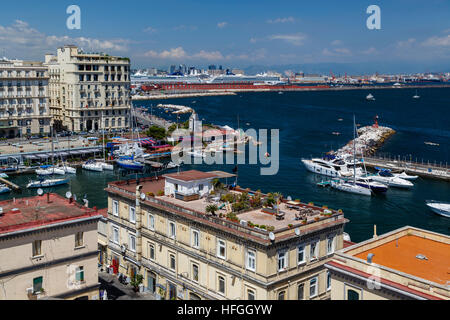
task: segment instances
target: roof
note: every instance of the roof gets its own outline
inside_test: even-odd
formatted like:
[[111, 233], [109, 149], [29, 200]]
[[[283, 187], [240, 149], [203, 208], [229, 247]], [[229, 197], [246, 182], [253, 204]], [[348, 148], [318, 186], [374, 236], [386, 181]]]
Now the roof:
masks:
[[164, 175], [163, 177], [168, 178], [179, 180], [187, 182], [200, 180], [217, 178], [216, 174], [199, 171], [195, 170], [190, 170], [192, 171], [186, 171], [177, 173], [169, 174]]
[[100, 216], [97, 210], [86, 208], [75, 202], [70, 203], [68, 200], [56, 194], [48, 194], [48, 196], [38, 196], [16, 200], [0, 201], [0, 206], [3, 210], [3, 214], [0, 218], [0, 236], [11, 232], [20, 231], [25, 231], [34, 228], [53, 224], [57, 223], [73, 221], [85, 218]]
[[[427, 280], [444, 285], [450, 280], [450, 244], [438, 241], [428, 239], [414, 235], [406, 235], [395, 240], [384, 243], [374, 248], [367, 250], [355, 255], [355, 257], [366, 260], [369, 253], [374, 254], [373, 263]], [[420, 254], [424, 255], [428, 260], [422, 260], [415, 257]]]
[[216, 176], [216, 178], [222, 179], [223, 178], [231, 178], [236, 177], [236, 174], [232, 174], [227, 172], [221, 171], [210, 171], [206, 173], [217, 175]]

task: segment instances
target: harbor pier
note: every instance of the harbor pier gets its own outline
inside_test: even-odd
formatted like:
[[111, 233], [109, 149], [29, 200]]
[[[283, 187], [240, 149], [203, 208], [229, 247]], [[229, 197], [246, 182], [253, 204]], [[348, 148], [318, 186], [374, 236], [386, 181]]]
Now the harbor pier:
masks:
[[422, 162], [422, 163], [410, 161], [404, 161], [397, 159], [388, 158], [379, 156], [372, 156], [370, 157], [365, 157], [365, 166], [371, 168], [380, 167], [389, 169], [395, 172], [405, 172], [408, 174], [413, 174], [425, 178], [437, 179], [446, 181], [450, 181], [450, 166], [447, 164], [435, 164], [428, 162]]

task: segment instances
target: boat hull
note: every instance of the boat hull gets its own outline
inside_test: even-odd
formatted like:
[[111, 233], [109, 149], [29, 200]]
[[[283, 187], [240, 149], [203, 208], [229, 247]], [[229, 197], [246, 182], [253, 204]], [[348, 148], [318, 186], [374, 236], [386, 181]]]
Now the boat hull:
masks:
[[145, 166], [142, 164], [134, 162], [118, 161], [117, 163], [119, 167], [126, 170], [137, 171], [141, 171], [143, 170]]
[[450, 204], [444, 203], [437, 203], [432, 201], [428, 201], [427, 204], [430, 210], [439, 215], [442, 216], [449, 218], [450, 218]]
[[69, 182], [69, 180], [65, 179], [63, 180], [51, 180], [37, 181], [29, 183], [27, 186], [28, 189], [37, 188], [46, 188], [58, 186], [66, 184], [70, 183]]

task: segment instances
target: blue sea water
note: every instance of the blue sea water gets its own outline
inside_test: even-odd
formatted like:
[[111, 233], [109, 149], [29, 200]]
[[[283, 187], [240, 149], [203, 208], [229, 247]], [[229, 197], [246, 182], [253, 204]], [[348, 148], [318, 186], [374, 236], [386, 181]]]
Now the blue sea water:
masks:
[[[450, 219], [439, 216], [429, 211], [424, 200], [450, 201], [450, 183], [436, 180], [419, 179], [411, 191], [391, 188], [385, 196], [379, 195], [369, 198], [319, 187], [315, 184], [324, 178], [307, 172], [299, 160], [305, 157], [318, 156], [344, 145], [352, 139], [353, 113], [361, 126], [372, 124], [375, 114], [380, 117], [379, 123], [393, 128], [398, 132], [384, 144], [379, 153], [434, 162], [450, 163], [450, 88], [431, 88], [419, 90], [420, 100], [414, 100], [415, 89], [394, 89], [372, 90], [377, 101], [369, 102], [364, 99], [370, 92], [366, 90], [307, 92], [286, 92], [281, 95], [276, 92], [240, 93], [235, 96], [202, 97], [153, 101], [137, 101], [134, 105], [149, 107], [158, 103], [184, 105], [194, 108], [204, 122], [230, 126], [236, 128], [238, 118], [242, 129], [280, 129], [280, 169], [276, 176], [260, 176], [260, 165], [240, 165], [238, 185], [265, 192], [280, 192], [287, 196], [307, 202], [312, 202], [335, 209], [342, 209], [349, 220], [346, 229], [353, 241], [362, 241], [373, 236], [373, 225], [377, 225], [378, 235], [408, 225], [450, 235]], [[80, 199], [86, 194], [91, 206], [106, 207], [107, 195], [102, 191], [106, 186], [107, 182], [124, 178], [118, 173], [91, 173], [79, 171], [77, 175], [71, 178], [71, 189]], [[221, 170], [231, 172], [235, 165], [190, 165], [182, 169]], [[165, 113], [162, 109], [153, 107], [153, 113], [176, 121], [176, 116]], [[11, 180], [24, 186], [32, 176], [20, 176]], [[59, 187], [52, 191], [64, 195], [69, 187]], [[35, 191], [25, 190], [21, 196], [33, 195]], [[423, 142], [435, 142], [440, 146], [429, 146]], [[339, 136], [333, 135], [332, 132], [341, 132]], [[1, 195], [2, 199], [14, 196]], [[179, 121], [187, 120], [184, 115]]]

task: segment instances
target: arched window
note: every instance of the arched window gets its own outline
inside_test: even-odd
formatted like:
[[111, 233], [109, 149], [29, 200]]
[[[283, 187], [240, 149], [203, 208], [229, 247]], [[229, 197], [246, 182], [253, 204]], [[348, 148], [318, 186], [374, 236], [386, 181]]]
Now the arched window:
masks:
[[347, 300], [359, 300], [359, 293], [357, 291], [350, 289], [347, 292]]
[[285, 300], [285, 291], [282, 291], [278, 293], [278, 300]]
[[200, 296], [199, 296], [196, 294], [192, 293], [191, 292], [189, 296], [190, 300], [201, 300]]

